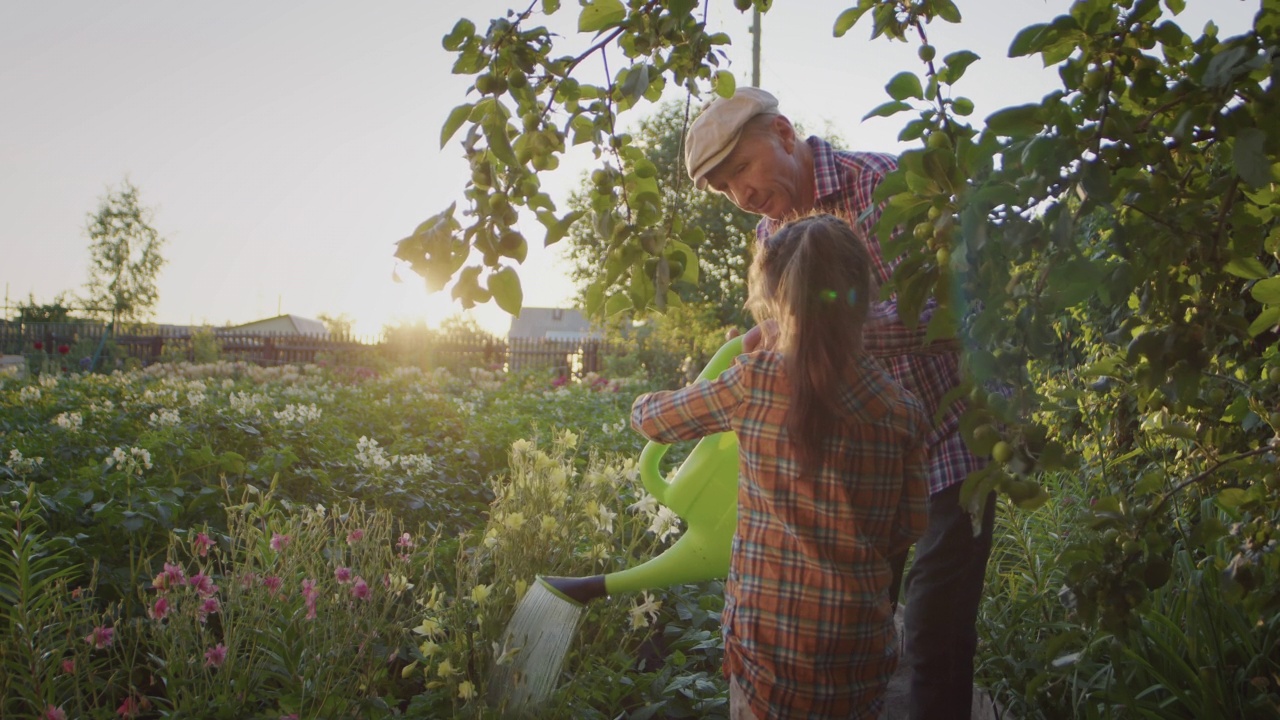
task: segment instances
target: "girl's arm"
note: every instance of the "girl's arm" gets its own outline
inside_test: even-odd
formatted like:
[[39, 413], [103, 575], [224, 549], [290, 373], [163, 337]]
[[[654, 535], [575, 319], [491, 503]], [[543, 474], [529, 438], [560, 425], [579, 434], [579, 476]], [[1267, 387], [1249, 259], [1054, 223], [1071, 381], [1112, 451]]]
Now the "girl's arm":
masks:
[[924, 533], [927, 523], [927, 506], [926, 449], [923, 442], [917, 442], [907, 451], [904, 478], [890, 539], [890, 557], [904, 552]]
[[668, 444], [678, 441], [695, 439], [730, 430], [733, 415], [745, 395], [745, 364], [737, 362], [716, 379], [700, 380], [680, 390], [649, 393], [639, 396], [633, 403], [631, 418], [633, 428], [651, 441]]

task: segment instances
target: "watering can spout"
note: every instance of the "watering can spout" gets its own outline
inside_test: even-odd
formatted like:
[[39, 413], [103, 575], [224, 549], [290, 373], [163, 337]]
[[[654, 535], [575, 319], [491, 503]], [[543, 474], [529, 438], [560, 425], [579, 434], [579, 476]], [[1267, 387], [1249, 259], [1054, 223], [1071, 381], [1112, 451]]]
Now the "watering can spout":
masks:
[[[685, 521], [686, 529], [682, 537], [666, 551], [642, 564], [619, 572], [582, 578], [540, 577], [540, 581], [559, 596], [579, 604], [604, 596], [727, 577], [737, 516], [738, 442], [734, 432], [722, 432], [701, 439], [669, 481], [663, 479], [659, 465], [669, 446], [652, 442], [646, 445], [639, 458], [639, 473], [646, 490]], [[741, 337], [729, 341], [715, 354], [698, 379], [717, 378], [743, 350]]]
[[604, 574], [585, 577], [572, 577], [538, 576], [537, 580], [559, 597], [584, 606], [592, 600], [608, 595]]

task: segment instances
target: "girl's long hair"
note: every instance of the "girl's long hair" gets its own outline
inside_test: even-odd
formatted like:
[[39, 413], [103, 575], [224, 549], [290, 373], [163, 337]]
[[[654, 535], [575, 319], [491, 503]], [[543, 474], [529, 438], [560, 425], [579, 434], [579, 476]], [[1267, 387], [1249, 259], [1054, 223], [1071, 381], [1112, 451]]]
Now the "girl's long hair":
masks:
[[877, 291], [869, 251], [863, 239], [847, 223], [831, 215], [819, 214], [792, 221], [762, 243], [750, 270], [748, 308], [759, 323], [772, 318], [777, 322], [779, 334], [775, 348], [784, 355], [792, 402], [785, 421], [803, 473], [810, 474], [822, 468], [824, 442], [832, 427], [841, 420], [837, 398], [851, 364], [863, 351], [862, 336], [873, 295]]

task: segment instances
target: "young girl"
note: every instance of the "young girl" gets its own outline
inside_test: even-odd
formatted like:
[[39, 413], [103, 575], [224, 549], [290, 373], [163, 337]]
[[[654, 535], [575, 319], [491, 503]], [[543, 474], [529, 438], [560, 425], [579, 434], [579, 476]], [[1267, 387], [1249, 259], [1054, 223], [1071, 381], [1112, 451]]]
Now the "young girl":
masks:
[[888, 680], [897, 663], [889, 597], [890, 557], [910, 546], [926, 527], [925, 440], [930, 425], [918, 401], [864, 354], [862, 335], [875, 289], [867, 247], [847, 224], [829, 215], [817, 215], [789, 223], [762, 244], [750, 272], [748, 305], [758, 322], [773, 320], [778, 332], [758, 350], [741, 356], [718, 379], [698, 382], [683, 389], [641, 395], [632, 406], [632, 426], [651, 441], [671, 443], [733, 429], [740, 442], [739, 506], [723, 623], [732, 718], [879, 718]]

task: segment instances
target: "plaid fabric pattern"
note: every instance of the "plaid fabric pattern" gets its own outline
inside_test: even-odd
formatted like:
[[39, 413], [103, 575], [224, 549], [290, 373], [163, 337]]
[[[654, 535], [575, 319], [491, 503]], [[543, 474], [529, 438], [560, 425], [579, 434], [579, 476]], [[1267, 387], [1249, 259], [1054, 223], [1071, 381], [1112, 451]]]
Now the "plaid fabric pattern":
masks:
[[[911, 352], [919, 348], [928, 319], [932, 317], [934, 305], [931, 299], [923, 312], [916, 331], [908, 330], [898, 317], [895, 302], [877, 304], [873, 316], [889, 316], [888, 320], [868, 324], [864, 338], [868, 353], [881, 359], [892, 377], [918, 398], [931, 418], [937, 418], [927, 440], [929, 451], [929, 493], [933, 494], [962, 481], [971, 472], [982, 468], [987, 461], [970, 453], [959, 434], [959, 419], [965, 409], [964, 401], [952, 402], [938, 418], [937, 413], [943, 396], [960, 382], [959, 357], [956, 353], [933, 354]], [[886, 259], [873, 229], [880, 216], [881, 208], [872, 204], [873, 191], [887, 173], [897, 168], [894, 156], [877, 153], [837, 151], [820, 138], [811, 137], [806, 140], [814, 155], [816, 209], [840, 217], [861, 230], [869, 245], [878, 279], [883, 284], [891, 278], [897, 259]], [[764, 241], [781, 227], [782, 223], [764, 217], [757, 227], [757, 240]]]
[[740, 440], [739, 512], [723, 618], [727, 675], [739, 679], [758, 718], [878, 717], [887, 683], [897, 663], [888, 596], [891, 556], [906, 549], [926, 529], [925, 437], [929, 421], [917, 400], [895, 383], [873, 359], [860, 358], [835, 396], [841, 417], [826, 443], [823, 469], [814, 477], [802, 476], [784, 421], [790, 404], [782, 354], [766, 349], [741, 357], [716, 380], [702, 380], [682, 389], [639, 396], [632, 407], [632, 427], [654, 442], [671, 443], [733, 429]]

